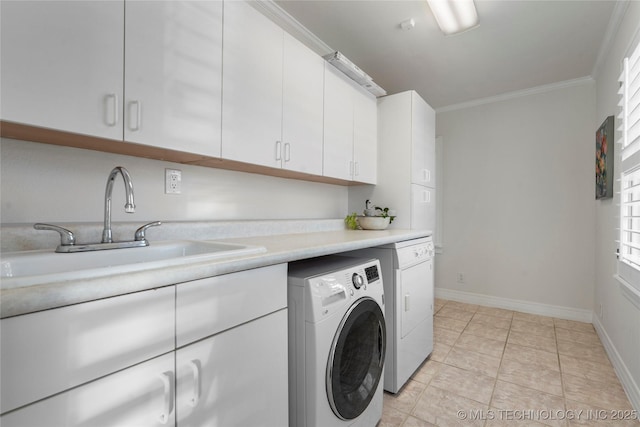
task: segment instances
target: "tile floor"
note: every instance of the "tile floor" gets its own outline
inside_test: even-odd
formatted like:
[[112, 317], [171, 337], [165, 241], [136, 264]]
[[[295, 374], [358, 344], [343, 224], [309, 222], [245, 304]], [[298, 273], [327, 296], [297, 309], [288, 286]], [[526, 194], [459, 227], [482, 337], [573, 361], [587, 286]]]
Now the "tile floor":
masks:
[[[524, 425], [529, 426], [566, 426], [581, 425], [640, 426], [635, 414], [592, 325], [583, 323], [437, 299], [434, 322], [434, 352], [396, 395], [385, 392], [383, 417], [377, 427], [411, 427], [463, 425], [468, 426]], [[627, 420], [612, 419], [631, 417]]]

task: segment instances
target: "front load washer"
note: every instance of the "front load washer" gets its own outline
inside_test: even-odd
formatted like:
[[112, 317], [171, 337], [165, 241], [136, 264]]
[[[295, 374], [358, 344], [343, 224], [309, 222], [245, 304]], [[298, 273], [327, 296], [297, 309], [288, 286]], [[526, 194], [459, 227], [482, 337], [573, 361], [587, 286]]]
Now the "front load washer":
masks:
[[374, 427], [381, 418], [383, 409], [383, 372], [386, 347], [386, 332], [384, 316], [384, 293], [379, 261], [375, 259], [363, 259], [335, 256], [327, 256], [289, 264], [288, 292], [289, 338], [289, 426], [294, 427]]

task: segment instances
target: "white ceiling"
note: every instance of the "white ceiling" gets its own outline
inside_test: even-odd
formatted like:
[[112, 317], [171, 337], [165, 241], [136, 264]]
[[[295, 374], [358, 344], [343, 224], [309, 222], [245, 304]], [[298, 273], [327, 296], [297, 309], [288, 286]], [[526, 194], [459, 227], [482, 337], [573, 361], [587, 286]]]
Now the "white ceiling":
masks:
[[[372, 77], [374, 81], [390, 94], [413, 88], [435, 108], [444, 107], [531, 88], [591, 76], [597, 66], [601, 48], [605, 48], [616, 24], [616, 1], [580, 0], [475, 0], [480, 22], [479, 27], [463, 33], [445, 37], [438, 28], [426, 1], [386, 0], [276, 0], [276, 4], [332, 49], [338, 50]], [[409, 31], [401, 30], [399, 23], [409, 18], [415, 19], [415, 28]]]

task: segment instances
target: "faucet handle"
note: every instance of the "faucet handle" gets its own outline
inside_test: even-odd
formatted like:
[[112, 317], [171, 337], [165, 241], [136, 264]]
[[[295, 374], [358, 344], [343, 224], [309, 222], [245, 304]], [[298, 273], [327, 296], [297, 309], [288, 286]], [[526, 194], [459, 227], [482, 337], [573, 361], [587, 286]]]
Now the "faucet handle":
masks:
[[54, 225], [41, 223], [34, 224], [34, 229], [39, 230], [46, 230], [55, 231], [60, 234], [61, 242], [60, 246], [71, 246], [75, 245], [75, 237], [73, 233], [69, 230], [65, 229], [65, 228]]
[[146, 237], [145, 234], [147, 229], [151, 227], [158, 226], [162, 225], [161, 221], [156, 221], [144, 225], [137, 229], [135, 233], [135, 241], [146, 241]]

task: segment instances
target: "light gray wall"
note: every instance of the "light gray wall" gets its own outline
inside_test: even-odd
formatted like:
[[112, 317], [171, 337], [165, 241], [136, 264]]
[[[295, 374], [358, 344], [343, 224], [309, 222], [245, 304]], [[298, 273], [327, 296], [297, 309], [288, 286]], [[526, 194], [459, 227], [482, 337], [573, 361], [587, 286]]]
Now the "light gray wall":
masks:
[[[617, 271], [617, 264], [615, 254], [619, 213], [618, 209], [619, 195], [615, 194], [613, 199], [597, 201], [595, 210], [597, 227], [595, 264], [596, 268], [595, 297], [595, 312], [601, 325], [635, 382], [635, 399], [636, 409], [640, 410], [640, 311], [623, 295], [619, 284], [613, 276]], [[597, 128], [606, 116], [619, 114], [617, 93], [619, 86], [618, 79], [621, 69], [621, 62], [632, 40], [640, 31], [640, 2], [631, 1], [613, 44], [606, 57], [597, 79], [597, 112], [596, 119], [592, 125], [593, 129]], [[614, 172], [618, 177], [620, 164], [618, 153], [616, 153], [614, 164]], [[619, 184], [615, 182], [614, 193], [619, 192]], [[616, 129], [615, 140], [619, 140], [620, 134]], [[615, 143], [615, 149], [619, 151], [619, 145]], [[600, 303], [602, 307], [602, 317], [600, 313]], [[616, 128], [619, 123], [616, 118]]]
[[[595, 86], [592, 80], [548, 91], [437, 114], [437, 135], [443, 136], [443, 254], [437, 258], [436, 284], [438, 288], [575, 309], [592, 310], [595, 275], [594, 262], [595, 242], [594, 179], [593, 175], [594, 149]], [[464, 284], [457, 281], [457, 272], [464, 272]]]
[[[109, 173], [114, 166], [124, 166], [130, 172], [133, 181], [137, 208], [134, 214], [124, 214], [124, 186], [120, 177], [116, 179], [113, 196], [113, 221], [144, 221], [156, 220], [175, 221], [252, 219], [344, 218], [347, 207], [347, 187], [308, 182], [152, 160], [79, 149], [4, 139], [0, 143], [1, 172], [0, 199], [1, 204], [0, 217], [1, 223], [66, 222], [101, 222], [103, 218], [105, 184]], [[176, 168], [182, 171], [182, 195], [164, 195], [164, 168]]]

